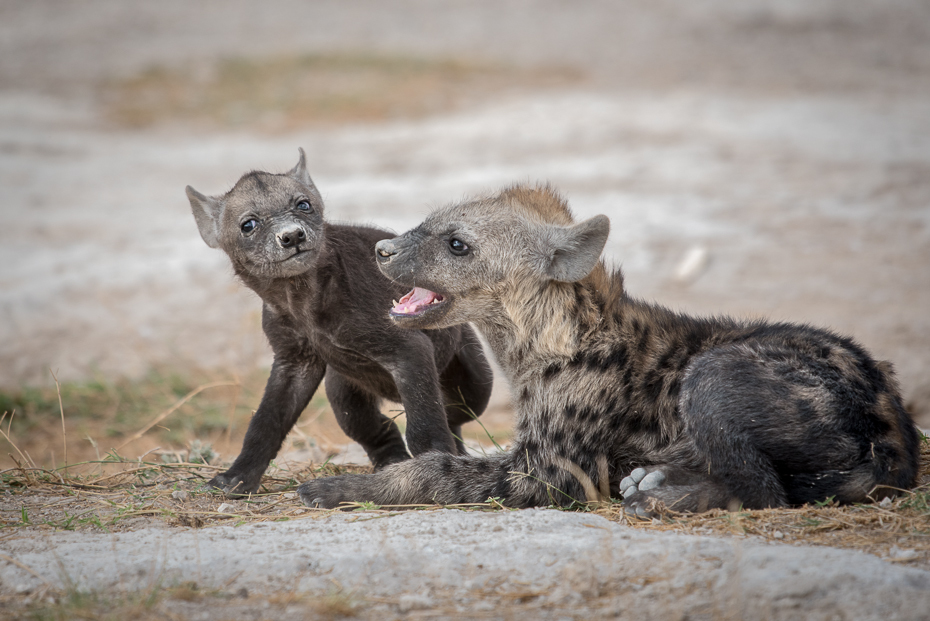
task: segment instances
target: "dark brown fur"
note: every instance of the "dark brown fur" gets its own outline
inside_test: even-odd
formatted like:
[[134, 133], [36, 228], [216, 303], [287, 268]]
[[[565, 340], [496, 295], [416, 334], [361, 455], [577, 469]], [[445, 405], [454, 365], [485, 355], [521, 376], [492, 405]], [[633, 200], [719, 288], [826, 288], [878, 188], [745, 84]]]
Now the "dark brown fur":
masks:
[[[297, 166], [287, 174], [247, 173], [225, 196], [207, 197], [188, 187], [187, 191], [200, 232], [207, 244], [225, 250], [239, 279], [263, 299], [262, 325], [274, 352], [274, 362], [265, 392], [246, 434], [241, 453], [227, 472], [217, 475], [209, 484], [234, 495], [257, 491], [263, 473], [323, 379], [336, 419], [347, 435], [361, 444], [376, 469], [408, 458], [427, 451], [464, 453], [460, 426], [483, 411], [491, 393], [492, 374], [477, 339], [468, 325], [426, 332], [398, 329], [380, 309], [405, 291], [379, 274], [373, 257], [374, 245], [392, 234], [370, 227], [332, 224], [323, 220], [323, 201], [306, 170], [303, 150]], [[379, 411], [382, 399], [403, 402], [407, 417], [407, 445], [394, 422]]]

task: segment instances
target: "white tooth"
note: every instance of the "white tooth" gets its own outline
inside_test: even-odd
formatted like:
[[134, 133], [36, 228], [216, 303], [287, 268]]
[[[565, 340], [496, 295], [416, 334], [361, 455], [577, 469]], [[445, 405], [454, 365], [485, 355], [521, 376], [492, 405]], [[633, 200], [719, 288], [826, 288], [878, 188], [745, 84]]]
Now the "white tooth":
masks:
[[398, 302], [396, 300], [392, 299], [392, 304], [394, 307], [398, 306]]

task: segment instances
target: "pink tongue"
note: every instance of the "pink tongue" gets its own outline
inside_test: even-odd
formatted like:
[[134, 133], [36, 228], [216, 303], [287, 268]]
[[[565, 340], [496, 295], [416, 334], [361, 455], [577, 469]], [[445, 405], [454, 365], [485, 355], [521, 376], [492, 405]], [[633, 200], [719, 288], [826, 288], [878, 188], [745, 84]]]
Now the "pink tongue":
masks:
[[435, 300], [442, 300], [440, 296], [431, 291], [417, 287], [407, 294], [402, 297], [400, 301], [395, 304], [393, 311], [398, 314], [414, 314], [422, 308], [430, 305]]

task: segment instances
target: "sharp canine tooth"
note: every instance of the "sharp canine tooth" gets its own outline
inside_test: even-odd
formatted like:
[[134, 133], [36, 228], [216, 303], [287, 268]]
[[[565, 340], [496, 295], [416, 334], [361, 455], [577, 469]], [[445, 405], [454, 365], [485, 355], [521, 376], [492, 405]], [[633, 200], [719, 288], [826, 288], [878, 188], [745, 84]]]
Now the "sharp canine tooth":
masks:
[[392, 305], [396, 307], [397, 305], [398, 307], [398, 302], [396, 300], [392, 299]]

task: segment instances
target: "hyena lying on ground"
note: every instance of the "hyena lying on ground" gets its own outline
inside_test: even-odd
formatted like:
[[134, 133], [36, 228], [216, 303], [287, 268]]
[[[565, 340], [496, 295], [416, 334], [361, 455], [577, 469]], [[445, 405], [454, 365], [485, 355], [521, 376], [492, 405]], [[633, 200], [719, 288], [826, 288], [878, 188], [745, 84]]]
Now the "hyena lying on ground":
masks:
[[485, 457], [430, 453], [372, 474], [337, 477], [309, 481], [298, 490], [306, 503], [331, 508], [343, 501], [370, 501], [381, 504], [482, 502], [493, 496], [514, 507], [557, 505], [622, 494], [628, 510], [647, 517], [663, 505], [677, 511], [701, 511], [717, 507], [761, 508], [800, 504], [832, 497], [845, 503], [881, 498], [914, 484], [918, 466], [918, 433], [903, 405], [889, 364], [875, 361], [853, 340], [803, 325], [692, 318], [627, 296], [620, 272], [609, 272], [599, 258], [610, 228], [604, 215], [575, 224], [565, 202], [553, 190], [515, 187], [493, 197], [440, 208], [409, 233], [377, 244], [378, 260], [385, 275], [413, 289], [390, 314], [398, 325], [408, 328], [436, 328], [471, 322], [484, 334], [509, 379], [517, 415], [515, 440], [509, 452]]
[[274, 362], [263, 398], [247, 430], [242, 451], [228, 471], [215, 477], [210, 484], [231, 494], [255, 492], [265, 470], [326, 374], [326, 393], [344, 433], [361, 444], [376, 469], [410, 458], [397, 426], [379, 411], [382, 398], [402, 402], [408, 415], [407, 442], [414, 455], [428, 451], [465, 454], [459, 427], [473, 415], [461, 405], [462, 400], [475, 416], [484, 411], [491, 393], [492, 373], [472, 328], [464, 325], [425, 332], [397, 328], [383, 310], [406, 290], [378, 273], [374, 253], [375, 244], [393, 234], [373, 228], [332, 224], [323, 220], [323, 202], [306, 169], [303, 149], [298, 164], [288, 174], [248, 173], [223, 197], [207, 197], [188, 186], [187, 192], [200, 233], [208, 246], [221, 248], [230, 256], [236, 275], [263, 299], [262, 325], [274, 352]]

